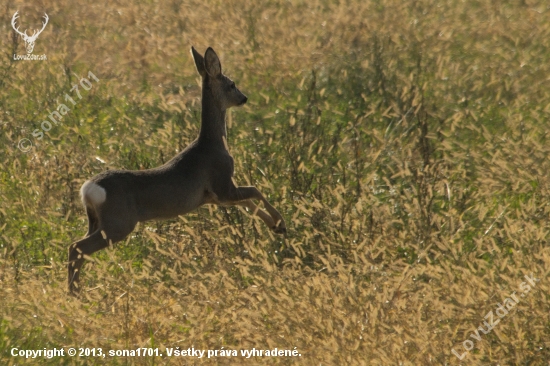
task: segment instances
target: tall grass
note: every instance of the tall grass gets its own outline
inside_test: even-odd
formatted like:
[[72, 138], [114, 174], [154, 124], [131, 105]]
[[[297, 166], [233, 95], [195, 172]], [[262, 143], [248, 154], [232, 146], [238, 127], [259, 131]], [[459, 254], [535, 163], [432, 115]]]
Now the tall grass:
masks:
[[[0, 8], [0, 259], [0, 358], [3, 364], [284, 364], [545, 364], [550, 357], [549, 274], [550, 169], [548, 136], [550, 53], [550, 11], [543, 1], [482, 2], [467, 0], [401, 2], [396, 0], [335, 2], [317, 1], [202, 2], [196, 1], [78, 1], [2, 2]], [[230, 111], [228, 136], [238, 184], [255, 184], [283, 214], [289, 227], [287, 238], [275, 237], [264, 224], [241, 209], [207, 206], [177, 219], [141, 224], [128, 239], [98, 254], [84, 267], [80, 299], [66, 295], [67, 246], [84, 235], [87, 225], [77, 192], [84, 180], [106, 169], [148, 169], [167, 161], [197, 136], [200, 118], [200, 88], [189, 50], [192, 44], [201, 51], [211, 45], [220, 56], [224, 70], [250, 98], [247, 106]], [[159, 347], [164, 357], [74, 358], [27, 360], [9, 355], [12, 348], [97, 347], [107, 350]], [[166, 357], [166, 348], [199, 349], [298, 349], [301, 357], [184, 359]], [[541, 280], [480, 342], [470, 336], [483, 323], [485, 315], [520, 287], [527, 273]], [[100, 78], [40, 141], [31, 135], [64, 98], [90, 70]], [[36, 42], [34, 54], [47, 54], [48, 61], [13, 61], [13, 53], [24, 54], [23, 42], [14, 35], [9, 21], [17, 9], [21, 15], [22, 29], [39, 27], [44, 11], [51, 21]], [[475, 346], [460, 362], [451, 349], [462, 354], [468, 338]], [[30, 139], [34, 147], [25, 154], [17, 146], [22, 137]]]

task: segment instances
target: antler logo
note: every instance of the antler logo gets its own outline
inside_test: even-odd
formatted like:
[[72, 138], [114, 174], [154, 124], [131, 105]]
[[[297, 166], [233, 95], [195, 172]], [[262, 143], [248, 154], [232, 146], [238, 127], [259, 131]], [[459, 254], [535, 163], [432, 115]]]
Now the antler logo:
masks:
[[27, 54], [31, 54], [33, 51], [37, 37], [38, 37], [47, 25], [49, 19], [47, 14], [44, 15], [45, 21], [41, 30], [33, 32], [32, 36], [27, 36], [27, 29], [23, 32], [19, 31], [19, 27], [16, 27], [16, 21], [19, 16], [17, 10], [12, 18], [11, 24], [13, 28], [23, 39], [25, 43]]

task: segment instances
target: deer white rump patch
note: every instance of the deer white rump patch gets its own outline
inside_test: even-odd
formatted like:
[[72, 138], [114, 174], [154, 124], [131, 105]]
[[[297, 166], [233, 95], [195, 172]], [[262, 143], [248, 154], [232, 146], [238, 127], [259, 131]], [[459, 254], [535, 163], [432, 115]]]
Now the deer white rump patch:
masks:
[[96, 208], [100, 206], [106, 199], [106, 192], [104, 188], [92, 181], [88, 180], [82, 186], [80, 192], [81, 198], [84, 205], [89, 207]]

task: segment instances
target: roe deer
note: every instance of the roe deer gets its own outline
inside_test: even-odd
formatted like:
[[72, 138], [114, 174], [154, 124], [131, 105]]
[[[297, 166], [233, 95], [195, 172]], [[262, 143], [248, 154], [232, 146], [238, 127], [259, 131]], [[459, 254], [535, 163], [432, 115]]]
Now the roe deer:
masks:
[[[138, 222], [156, 219], [171, 218], [187, 213], [205, 204], [234, 205], [244, 206], [260, 217], [275, 233], [286, 233], [285, 223], [281, 215], [264, 197], [256, 187], [238, 187], [233, 183], [234, 161], [227, 148], [225, 115], [228, 108], [245, 104], [248, 98], [237, 89], [234, 82], [222, 73], [220, 60], [212, 48], [208, 48], [203, 58], [192, 46], [191, 51], [198, 71], [202, 78], [202, 109], [200, 135], [184, 150], [162, 166], [148, 170], [136, 171], [114, 170], [103, 172], [84, 183], [80, 191], [88, 219], [88, 231], [85, 238], [72, 244], [69, 249], [68, 275], [69, 291], [73, 292], [78, 289], [79, 272], [84, 262], [85, 257], [123, 239], [132, 232]], [[253, 203], [252, 199], [262, 201], [267, 213]]]

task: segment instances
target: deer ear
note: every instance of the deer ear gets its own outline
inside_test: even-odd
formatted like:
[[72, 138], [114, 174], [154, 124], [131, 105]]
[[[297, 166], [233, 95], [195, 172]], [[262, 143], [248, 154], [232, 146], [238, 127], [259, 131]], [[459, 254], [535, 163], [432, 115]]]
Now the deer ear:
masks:
[[199, 74], [203, 77], [206, 75], [205, 64], [204, 58], [196, 51], [194, 47], [192, 47], [191, 50], [192, 55], [195, 62], [195, 65]]
[[205, 59], [205, 67], [206, 71], [210, 76], [215, 77], [220, 75], [221, 73], [221, 64], [219, 58], [211, 47], [209, 47], [206, 51], [204, 59]]

